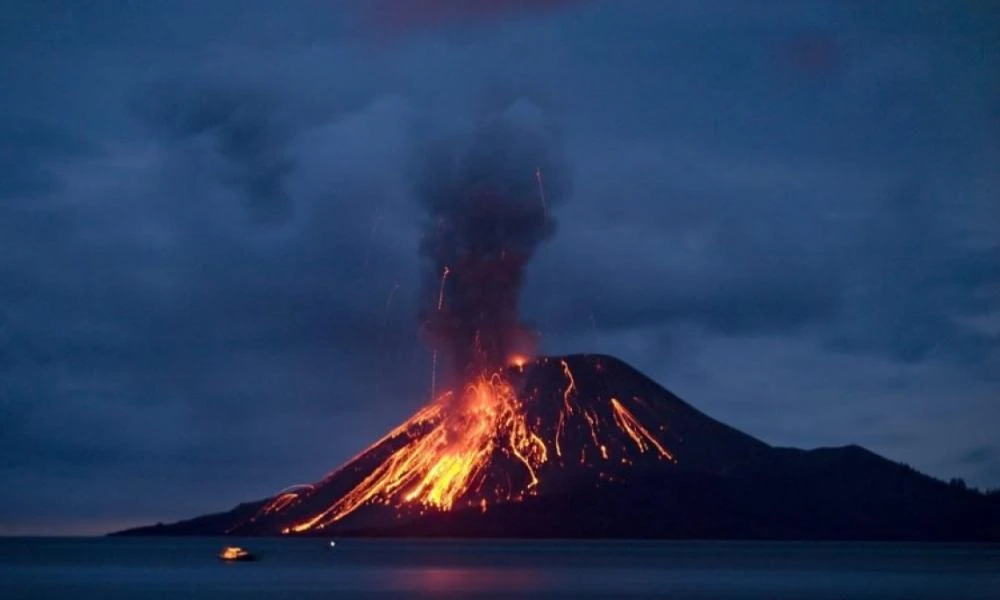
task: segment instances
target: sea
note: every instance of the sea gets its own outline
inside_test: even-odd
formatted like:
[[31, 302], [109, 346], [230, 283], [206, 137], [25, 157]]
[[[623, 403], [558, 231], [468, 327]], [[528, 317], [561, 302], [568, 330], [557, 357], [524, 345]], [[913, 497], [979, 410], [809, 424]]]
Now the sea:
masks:
[[[291, 599], [434, 598], [545, 598], [796, 599], [1000, 599], [1000, 545], [929, 544], [713, 542], [592, 541], [484, 541], [167, 538], [1, 538], [0, 543], [0, 599], [100, 599], [173, 598], [222, 600], [233, 598]], [[216, 555], [227, 544], [243, 546], [259, 557], [256, 562], [222, 563]]]

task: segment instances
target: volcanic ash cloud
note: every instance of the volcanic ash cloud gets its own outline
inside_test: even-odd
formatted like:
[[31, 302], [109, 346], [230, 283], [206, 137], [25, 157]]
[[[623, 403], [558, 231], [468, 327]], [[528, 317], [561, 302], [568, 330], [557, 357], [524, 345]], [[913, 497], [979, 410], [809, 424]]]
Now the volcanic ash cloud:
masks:
[[425, 213], [420, 251], [426, 265], [422, 319], [424, 332], [432, 348], [451, 360], [452, 376], [464, 380], [506, 365], [512, 354], [531, 351], [535, 333], [519, 320], [518, 303], [526, 266], [540, 245], [555, 234], [556, 224], [552, 211], [568, 197], [567, 170], [557, 149], [556, 136], [537, 107], [521, 99], [502, 112], [484, 119], [472, 133], [431, 144], [420, 159], [416, 191]]

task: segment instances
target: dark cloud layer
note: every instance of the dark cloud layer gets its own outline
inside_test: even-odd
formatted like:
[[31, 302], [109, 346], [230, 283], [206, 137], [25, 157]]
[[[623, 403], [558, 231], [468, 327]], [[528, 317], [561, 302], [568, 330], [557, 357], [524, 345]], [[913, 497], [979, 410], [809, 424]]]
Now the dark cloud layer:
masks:
[[3, 175], [0, 185], [0, 196], [28, 196], [50, 191], [54, 181], [52, 176], [46, 170], [52, 161], [71, 158], [90, 153], [94, 150], [87, 141], [67, 130], [41, 122], [26, 119], [2, 122], [0, 132], [0, 171]]
[[398, 34], [409, 32], [417, 29], [478, 20], [495, 20], [499, 18], [549, 11], [574, 4], [579, 4], [587, 0], [480, 0], [476, 2], [466, 2], [459, 0], [374, 0], [365, 7], [364, 14], [369, 25], [376, 32]]
[[[996, 433], [1000, 335], [1000, 225], [996, 203], [999, 126], [997, 119], [1000, 14], [972, 3], [899, 3], [609, 2], [555, 2], [533, 11], [513, 2], [483, 3], [473, 14], [446, 3], [371, 35], [371, 5], [302, 2], [277, 11], [268, 3], [226, 2], [147, 5], [13, 3], [0, 18], [0, 68], [7, 92], [0, 104], [0, 450], [0, 478], [9, 492], [0, 503], [0, 531], [86, 531], [213, 510], [319, 475], [353, 453], [427, 399], [431, 361], [418, 324], [428, 285], [418, 249], [426, 211], [413, 189], [414, 167], [428, 157], [426, 140], [467, 136], [483, 118], [517, 102], [540, 107], [558, 136], [574, 200], [559, 208], [559, 234], [539, 247], [526, 272], [521, 308], [548, 352], [601, 351], [622, 356], [711, 414], [774, 443], [807, 445], [859, 443], [942, 477], [960, 476], [980, 486], [1000, 486]], [[560, 196], [559, 168], [542, 165], [553, 206]]]
[[266, 96], [247, 89], [221, 88], [208, 84], [199, 85], [188, 82], [165, 81], [156, 83], [138, 94], [134, 104], [136, 112], [170, 143], [189, 147], [201, 141], [212, 145], [225, 163], [218, 165], [220, 179], [234, 185], [236, 193], [245, 200], [248, 212], [255, 222], [266, 223], [285, 220], [291, 211], [291, 200], [286, 189], [286, 178], [293, 166], [283, 147], [287, 133], [276, 124]]

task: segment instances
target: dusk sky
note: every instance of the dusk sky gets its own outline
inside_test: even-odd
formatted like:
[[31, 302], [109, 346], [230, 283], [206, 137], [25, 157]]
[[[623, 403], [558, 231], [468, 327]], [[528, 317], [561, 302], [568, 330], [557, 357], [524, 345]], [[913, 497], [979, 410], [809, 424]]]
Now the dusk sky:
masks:
[[979, 488], [1000, 488], [1000, 12], [989, 0], [485, 1], [472, 9], [448, 0], [79, 2], [10, 0], [0, 12], [0, 483], [0, 534], [94, 533], [221, 510], [322, 476], [399, 423], [429, 398], [431, 358], [418, 333], [422, 267], [418, 246], [423, 214], [414, 194], [414, 168], [428, 140], [469, 132], [483, 117], [511, 111], [555, 131], [566, 171], [561, 204], [552, 208], [559, 229], [529, 265], [521, 313], [539, 329], [542, 353], [607, 353], [625, 360], [709, 415], [772, 444], [810, 448], [856, 443], [939, 478], [961, 477]]

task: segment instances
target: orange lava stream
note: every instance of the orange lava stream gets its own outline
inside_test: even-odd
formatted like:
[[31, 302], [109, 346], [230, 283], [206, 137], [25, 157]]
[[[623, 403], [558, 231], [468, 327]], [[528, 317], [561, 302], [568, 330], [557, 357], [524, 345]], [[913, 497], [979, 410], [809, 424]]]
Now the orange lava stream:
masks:
[[554, 444], [557, 457], [562, 457], [560, 439], [562, 435], [563, 431], [565, 418], [564, 414], [561, 410], [558, 416], [556, 432], [554, 440]]
[[564, 360], [560, 361], [564, 375], [568, 382], [563, 394], [564, 410], [559, 413], [554, 441], [556, 455], [561, 458], [562, 457], [561, 446], [561, 436], [562, 438], [565, 422], [565, 416], [573, 414], [573, 410], [570, 400], [570, 396], [575, 390], [575, 380], [567, 362]]
[[299, 497], [299, 492], [287, 492], [279, 495], [261, 510], [260, 514], [264, 515], [282, 510], [284, 508]]
[[[311, 518], [288, 528], [284, 532], [300, 532], [329, 525], [368, 503], [381, 503], [401, 507], [405, 504], [448, 511], [461, 499], [480, 486], [484, 471], [495, 451], [499, 450], [515, 458], [523, 464], [530, 478], [529, 490], [538, 484], [537, 468], [549, 459], [543, 440], [529, 428], [522, 405], [510, 384], [497, 373], [490, 377], [481, 377], [467, 387], [460, 406], [447, 407], [449, 417], [443, 418], [446, 409], [444, 396], [430, 405], [435, 408], [430, 431], [398, 449], [356, 486], [327, 509]], [[412, 424], [412, 419], [399, 428], [404, 430]]]
[[568, 416], [573, 414], [572, 406], [570, 403], [570, 397], [576, 388], [574, 378], [568, 364], [565, 360], [561, 360], [561, 364], [564, 374], [568, 380], [568, 384], [563, 395], [564, 403], [564, 407]]
[[598, 436], [597, 425], [598, 418], [596, 414], [592, 416], [591, 411], [584, 410], [583, 415], [589, 427], [590, 433], [595, 446], [601, 446]]
[[612, 397], [611, 402], [614, 413], [614, 417], [619, 427], [627, 433], [633, 440], [642, 452], [646, 451], [647, 447], [643, 440], [647, 441], [654, 446], [662, 457], [672, 461], [675, 460], [673, 455], [661, 445], [657, 438], [644, 428], [637, 418], [623, 405], [616, 399]]
[[[581, 435], [590, 440], [579, 446], [581, 464], [586, 464], [587, 454], [609, 460], [613, 452], [615, 463], [632, 464], [629, 447], [632, 443], [642, 453], [655, 449], [659, 459], [676, 462], [674, 457], [623, 403], [613, 397], [608, 404], [575, 407], [579, 416], [573, 418], [575, 382], [566, 362], [561, 363], [568, 382], [558, 414], [546, 424], [539, 417], [530, 422], [528, 410], [510, 383], [499, 373], [481, 376], [466, 387], [462, 396], [452, 398], [451, 392], [442, 395], [355, 458], [360, 458], [380, 448], [387, 454], [357, 485], [320, 512], [284, 528], [283, 533], [297, 533], [327, 527], [366, 505], [387, 505], [399, 511], [407, 508], [421, 513], [427, 510], [447, 511], [459, 507], [474, 507], [484, 512], [491, 504], [522, 500], [525, 496], [536, 494], [550, 463], [550, 444], [560, 458], [569, 432], [579, 444]], [[524, 466], [522, 483], [497, 483], [494, 468], [497, 458], [506, 456], [511, 462], [504, 464]], [[296, 504], [308, 492], [288, 488], [271, 501], [261, 513], [277, 512]], [[344, 467], [324, 478], [324, 482], [344, 471]]]

